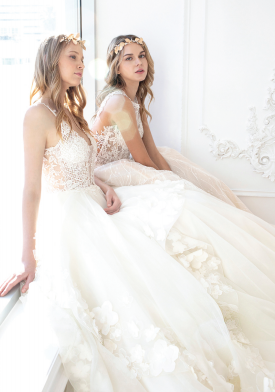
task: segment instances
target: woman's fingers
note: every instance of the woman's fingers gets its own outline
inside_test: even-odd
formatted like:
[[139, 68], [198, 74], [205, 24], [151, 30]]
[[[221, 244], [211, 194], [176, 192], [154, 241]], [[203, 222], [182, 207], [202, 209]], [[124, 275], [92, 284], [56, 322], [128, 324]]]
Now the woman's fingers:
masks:
[[35, 274], [30, 273], [28, 276], [26, 281], [22, 288], [22, 292], [26, 292], [29, 288], [29, 284], [34, 280], [35, 276]]
[[3, 285], [1, 295], [2, 296], [6, 295], [16, 284], [25, 279], [26, 275], [24, 274], [20, 274], [18, 275], [14, 275], [8, 279], [5, 283], [5, 285]]
[[113, 198], [111, 193], [107, 192], [106, 194], [106, 198], [107, 208], [111, 207], [113, 203]]
[[0, 286], [0, 295], [2, 292], [5, 288], [7, 284], [15, 275], [16, 274], [12, 274], [12, 276], [11, 276], [4, 281]]
[[116, 194], [113, 189], [112, 190], [107, 192], [106, 195], [107, 208], [104, 209], [104, 210], [107, 214], [111, 215], [115, 213], [119, 212], [121, 206], [121, 202], [117, 195]]
[[120, 211], [121, 204], [120, 202], [118, 203], [114, 203], [111, 208], [109, 208], [105, 209], [105, 212], [110, 215], [111, 215]]

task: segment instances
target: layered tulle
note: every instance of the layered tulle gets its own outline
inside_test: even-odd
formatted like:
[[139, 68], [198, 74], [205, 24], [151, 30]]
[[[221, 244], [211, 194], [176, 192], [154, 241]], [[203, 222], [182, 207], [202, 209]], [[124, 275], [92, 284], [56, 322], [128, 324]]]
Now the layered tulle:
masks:
[[166, 147], [158, 147], [159, 151], [171, 168], [171, 171], [159, 170], [149, 167], [144, 166], [130, 159], [122, 159], [110, 162], [96, 168], [95, 173], [101, 180], [114, 187], [130, 185], [139, 185], [152, 183], [156, 180], [176, 180], [183, 179], [190, 182], [200, 189], [217, 198], [239, 209], [249, 212], [249, 210], [245, 205], [233, 192], [225, 183], [185, 157], [176, 150]]
[[101, 207], [105, 205], [105, 199], [97, 187], [67, 192], [49, 196], [42, 209], [41, 222], [37, 236], [37, 257], [40, 261], [35, 281], [31, 285], [27, 295], [29, 307], [38, 312], [43, 297], [47, 299], [49, 316], [59, 341], [62, 360], [71, 383], [77, 392], [146, 391], [150, 392], [183, 391], [233, 391], [258, 390], [264, 392], [264, 385], [274, 378], [274, 343], [275, 297], [274, 272], [275, 248], [272, 228], [251, 214], [239, 211], [182, 181], [163, 181], [155, 184], [118, 188], [117, 192], [123, 203], [120, 214], [107, 216]]

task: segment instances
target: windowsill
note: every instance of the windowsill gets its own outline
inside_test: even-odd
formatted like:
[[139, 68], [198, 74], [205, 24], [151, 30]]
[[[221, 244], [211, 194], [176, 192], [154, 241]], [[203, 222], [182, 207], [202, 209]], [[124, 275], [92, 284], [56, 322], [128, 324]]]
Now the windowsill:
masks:
[[[0, 327], [0, 351], [2, 355], [0, 357], [0, 368], [2, 369], [0, 381], [0, 391], [18, 392], [19, 390], [22, 392], [63, 392], [68, 381], [58, 351], [58, 344], [55, 335], [43, 317], [38, 317], [25, 311], [25, 305], [19, 300], [14, 304], [13, 302], [18, 294], [15, 289], [10, 295], [10, 298], [5, 301], [5, 305], [1, 306], [2, 313], [5, 312], [8, 314]], [[42, 310], [43, 313], [43, 304], [41, 304]]]
[[17, 284], [16, 286], [12, 288], [10, 292], [5, 296], [4, 297], [0, 297], [0, 325], [1, 325], [12, 309], [14, 307], [20, 296], [20, 284]]

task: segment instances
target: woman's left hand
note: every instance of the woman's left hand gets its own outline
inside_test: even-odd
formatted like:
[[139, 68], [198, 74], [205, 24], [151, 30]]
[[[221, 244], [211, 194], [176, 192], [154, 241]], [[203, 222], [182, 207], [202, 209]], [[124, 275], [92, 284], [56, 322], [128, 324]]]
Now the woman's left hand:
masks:
[[108, 187], [107, 192], [106, 190], [105, 196], [107, 204], [107, 208], [104, 209], [104, 210], [107, 214], [112, 215], [120, 211], [121, 204], [122, 204], [120, 200], [112, 187]]

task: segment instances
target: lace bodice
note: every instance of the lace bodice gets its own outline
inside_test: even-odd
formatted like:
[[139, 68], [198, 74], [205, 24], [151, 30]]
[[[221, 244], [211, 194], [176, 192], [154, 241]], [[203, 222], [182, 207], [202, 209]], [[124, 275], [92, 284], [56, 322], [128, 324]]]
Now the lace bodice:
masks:
[[[96, 158], [96, 168], [110, 162], [117, 161], [123, 159], [130, 159], [130, 152], [117, 125], [112, 125], [110, 126], [105, 126], [101, 132], [96, 132], [94, 135], [97, 142], [98, 150], [99, 151]], [[98, 119], [98, 117], [102, 112], [107, 102], [110, 97], [116, 94], [120, 94], [125, 96], [130, 99], [123, 90], [116, 90], [105, 97], [101, 104], [94, 122]], [[140, 106], [138, 103], [131, 100], [135, 111], [138, 129], [140, 136], [143, 137], [143, 127], [139, 110]]]
[[[94, 173], [96, 153], [96, 143], [93, 137], [87, 133], [86, 134], [91, 142], [89, 146], [85, 139], [72, 129], [67, 122], [63, 121], [61, 125], [61, 129], [63, 140], [60, 139], [56, 146], [45, 149], [43, 161], [43, 172], [46, 183], [47, 192], [55, 193], [63, 191], [73, 190], [94, 187]], [[55, 116], [56, 114], [54, 111], [44, 104]]]

